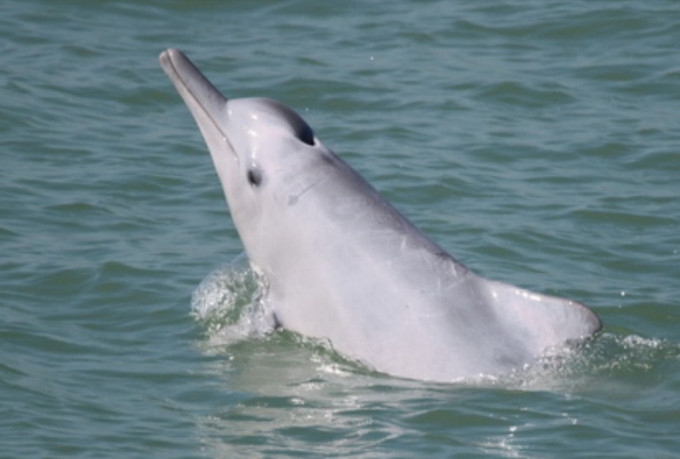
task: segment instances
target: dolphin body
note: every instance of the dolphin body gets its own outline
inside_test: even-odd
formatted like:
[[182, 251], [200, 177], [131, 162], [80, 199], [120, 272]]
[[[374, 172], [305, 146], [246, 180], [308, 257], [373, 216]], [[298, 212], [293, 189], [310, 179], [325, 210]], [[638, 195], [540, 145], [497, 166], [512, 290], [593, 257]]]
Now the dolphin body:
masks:
[[320, 142], [306, 122], [291, 109], [275, 101], [262, 98], [226, 99], [179, 49], [169, 49], [160, 54], [160, 63], [190, 110], [208, 146], [234, 222], [253, 268], [264, 276], [266, 284], [263, 300], [279, 326], [305, 335], [329, 340], [337, 351], [376, 370], [400, 377], [437, 381], [454, 381], [486, 375], [502, 375], [529, 364], [549, 349], [591, 336], [602, 328], [597, 314], [578, 302], [539, 294], [477, 275], [449, 255], [398, 212], [354, 170]]

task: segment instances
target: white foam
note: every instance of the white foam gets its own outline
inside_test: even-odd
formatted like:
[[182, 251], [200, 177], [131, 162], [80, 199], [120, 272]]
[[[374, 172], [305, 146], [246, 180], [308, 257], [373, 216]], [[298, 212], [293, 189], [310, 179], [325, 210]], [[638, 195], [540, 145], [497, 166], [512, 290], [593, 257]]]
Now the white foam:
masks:
[[191, 305], [192, 314], [205, 328], [212, 344], [228, 344], [252, 337], [261, 337], [273, 330], [275, 326], [273, 315], [260, 300], [263, 292], [266, 287], [262, 278], [248, 266], [243, 256], [231, 262], [215, 269], [202, 281], [193, 293]]

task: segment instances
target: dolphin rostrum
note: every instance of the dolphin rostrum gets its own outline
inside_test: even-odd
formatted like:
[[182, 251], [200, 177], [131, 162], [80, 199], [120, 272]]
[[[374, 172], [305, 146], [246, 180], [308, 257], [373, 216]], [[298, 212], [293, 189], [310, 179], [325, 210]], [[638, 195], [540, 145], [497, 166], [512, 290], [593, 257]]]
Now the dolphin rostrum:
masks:
[[262, 300], [282, 328], [330, 341], [336, 350], [378, 371], [402, 377], [439, 381], [452, 381], [484, 375], [501, 375], [529, 364], [548, 350], [592, 335], [602, 328], [597, 314], [578, 302], [540, 294], [478, 276], [439, 247], [396, 210], [353, 169], [320, 142], [308, 124], [291, 109], [275, 101], [262, 98], [226, 99], [179, 49], [169, 49], [160, 54], [160, 62], [192, 114], [208, 146], [234, 222], [252, 267], [267, 280]]

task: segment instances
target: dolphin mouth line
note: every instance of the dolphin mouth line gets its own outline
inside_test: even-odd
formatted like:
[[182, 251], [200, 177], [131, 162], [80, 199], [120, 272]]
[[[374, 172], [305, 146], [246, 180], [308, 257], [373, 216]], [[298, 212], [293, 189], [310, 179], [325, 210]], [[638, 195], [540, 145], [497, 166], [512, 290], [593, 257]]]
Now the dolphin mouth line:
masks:
[[220, 125], [213, 116], [213, 112], [207, 108], [190, 84], [188, 84], [176, 61], [179, 60], [190, 69], [194, 71], [206, 87], [214, 91], [226, 100], [219, 90], [212, 85], [202, 73], [183, 52], [175, 48], [170, 48], [160, 53], [159, 60], [162, 67], [170, 78], [176, 85], [180, 85], [196, 104], [210, 120], [214, 128], [219, 132], [223, 139], [228, 145], [230, 150], [237, 160], [239, 159], [230, 141], [228, 136], [222, 129]]

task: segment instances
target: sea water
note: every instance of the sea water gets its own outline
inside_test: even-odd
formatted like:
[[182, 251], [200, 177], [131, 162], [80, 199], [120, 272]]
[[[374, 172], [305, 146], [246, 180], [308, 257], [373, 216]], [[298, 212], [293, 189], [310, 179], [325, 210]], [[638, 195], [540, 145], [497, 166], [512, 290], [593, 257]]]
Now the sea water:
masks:
[[[680, 9], [676, 1], [525, 1], [451, 2], [446, 0], [375, 2], [165, 0], [161, 1], [3, 0], [0, 13], [0, 457], [334, 457], [675, 457], [680, 449], [680, 40]], [[188, 111], [157, 64], [157, 53], [170, 46], [182, 48], [228, 97], [263, 96], [278, 99], [303, 115], [321, 139], [361, 173], [404, 214], [461, 262], [487, 277], [586, 303], [604, 319], [604, 331], [572, 354], [549, 359], [503, 378], [443, 384], [398, 379], [374, 372], [333, 352], [332, 344], [272, 329], [257, 311], [258, 278], [249, 270], [206, 149]]]

